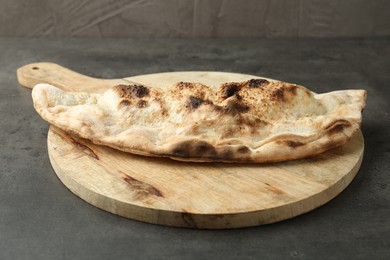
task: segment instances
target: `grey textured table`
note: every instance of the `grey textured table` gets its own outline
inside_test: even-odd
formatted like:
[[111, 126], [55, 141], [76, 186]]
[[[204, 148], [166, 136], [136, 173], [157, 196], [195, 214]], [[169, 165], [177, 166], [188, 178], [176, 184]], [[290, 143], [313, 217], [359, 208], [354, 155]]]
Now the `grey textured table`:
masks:
[[[383, 259], [390, 257], [390, 119], [389, 115], [390, 77], [390, 39], [345, 39], [341, 40], [309, 39], [300, 40], [278, 39], [227, 39], [213, 40], [209, 39], [189, 40], [182, 39], [108, 40], [84, 39], [0, 39], [0, 106], [1, 110], [0, 161], [0, 259], [129, 259], [133, 258], [148, 259], [167, 258], [172, 259], [290, 259], [345, 259], [368, 258]], [[22, 65], [39, 61], [55, 62], [90, 76], [112, 78], [157, 72], [184, 70], [208, 70], [227, 71], [259, 75], [304, 85], [317, 92], [351, 88], [363, 88], [368, 90], [368, 103], [364, 113], [362, 130], [365, 138], [366, 148], [363, 164], [357, 176], [348, 188], [329, 203], [311, 212], [286, 221], [260, 227], [220, 231], [183, 229], [160, 226], [125, 219], [95, 208], [72, 194], [59, 180], [52, 169], [47, 154], [46, 141], [48, 126], [34, 111], [29, 90], [18, 86], [15, 71]]]

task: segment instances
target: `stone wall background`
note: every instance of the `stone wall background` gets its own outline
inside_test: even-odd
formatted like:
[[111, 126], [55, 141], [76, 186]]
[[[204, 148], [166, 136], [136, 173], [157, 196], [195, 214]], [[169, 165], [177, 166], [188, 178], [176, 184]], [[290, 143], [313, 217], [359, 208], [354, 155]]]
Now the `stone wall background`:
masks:
[[252, 36], [275, 37], [351, 37], [390, 36], [390, 0], [384, 0], [207, 0], [0, 0], [0, 37], [43, 37], [47, 36], [62, 37], [119, 37], [123, 38], [130, 37], [231, 37]]

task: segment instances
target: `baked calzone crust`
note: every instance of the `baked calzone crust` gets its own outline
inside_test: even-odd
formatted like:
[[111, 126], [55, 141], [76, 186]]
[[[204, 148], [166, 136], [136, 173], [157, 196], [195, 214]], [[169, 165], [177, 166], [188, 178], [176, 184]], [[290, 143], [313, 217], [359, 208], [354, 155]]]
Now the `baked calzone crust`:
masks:
[[346, 143], [361, 126], [361, 112], [365, 106], [366, 90], [345, 90], [319, 94], [314, 93], [302, 86], [278, 81], [272, 82], [262, 79], [253, 79], [245, 82], [232, 82], [216, 87], [195, 83], [180, 82], [168, 88], [157, 88], [134, 84], [116, 86], [101, 94], [81, 92], [66, 92], [47, 84], [39, 84], [34, 87], [32, 93], [35, 108], [42, 118], [66, 132], [88, 139], [97, 144], [105, 145], [130, 153], [149, 156], [169, 157], [176, 160], [200, 162], [276, 162], [313, 156]]

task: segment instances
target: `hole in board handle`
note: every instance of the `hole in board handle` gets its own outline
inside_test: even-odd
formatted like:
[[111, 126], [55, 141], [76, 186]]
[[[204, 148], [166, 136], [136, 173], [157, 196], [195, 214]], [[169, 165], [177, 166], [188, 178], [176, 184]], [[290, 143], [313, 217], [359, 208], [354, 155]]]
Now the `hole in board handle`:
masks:
[[32, 67], [33, 70], [38, 70], [40, 68], [36, 67]]

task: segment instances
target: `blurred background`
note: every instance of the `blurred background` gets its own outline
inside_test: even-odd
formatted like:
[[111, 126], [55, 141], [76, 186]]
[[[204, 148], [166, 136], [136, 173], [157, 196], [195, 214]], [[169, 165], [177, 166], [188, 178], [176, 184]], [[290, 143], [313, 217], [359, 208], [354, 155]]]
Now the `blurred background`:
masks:
[[386, 0], [242, 0], [93, 0], [0, 0], [0, 37], [43, 37], [47, 36], [62, 37], [118, 37], [122, 38], [131, 37], [231, 37], [250, 36], [273, 37], [357, 37], [390, 36], [390, 1]]

